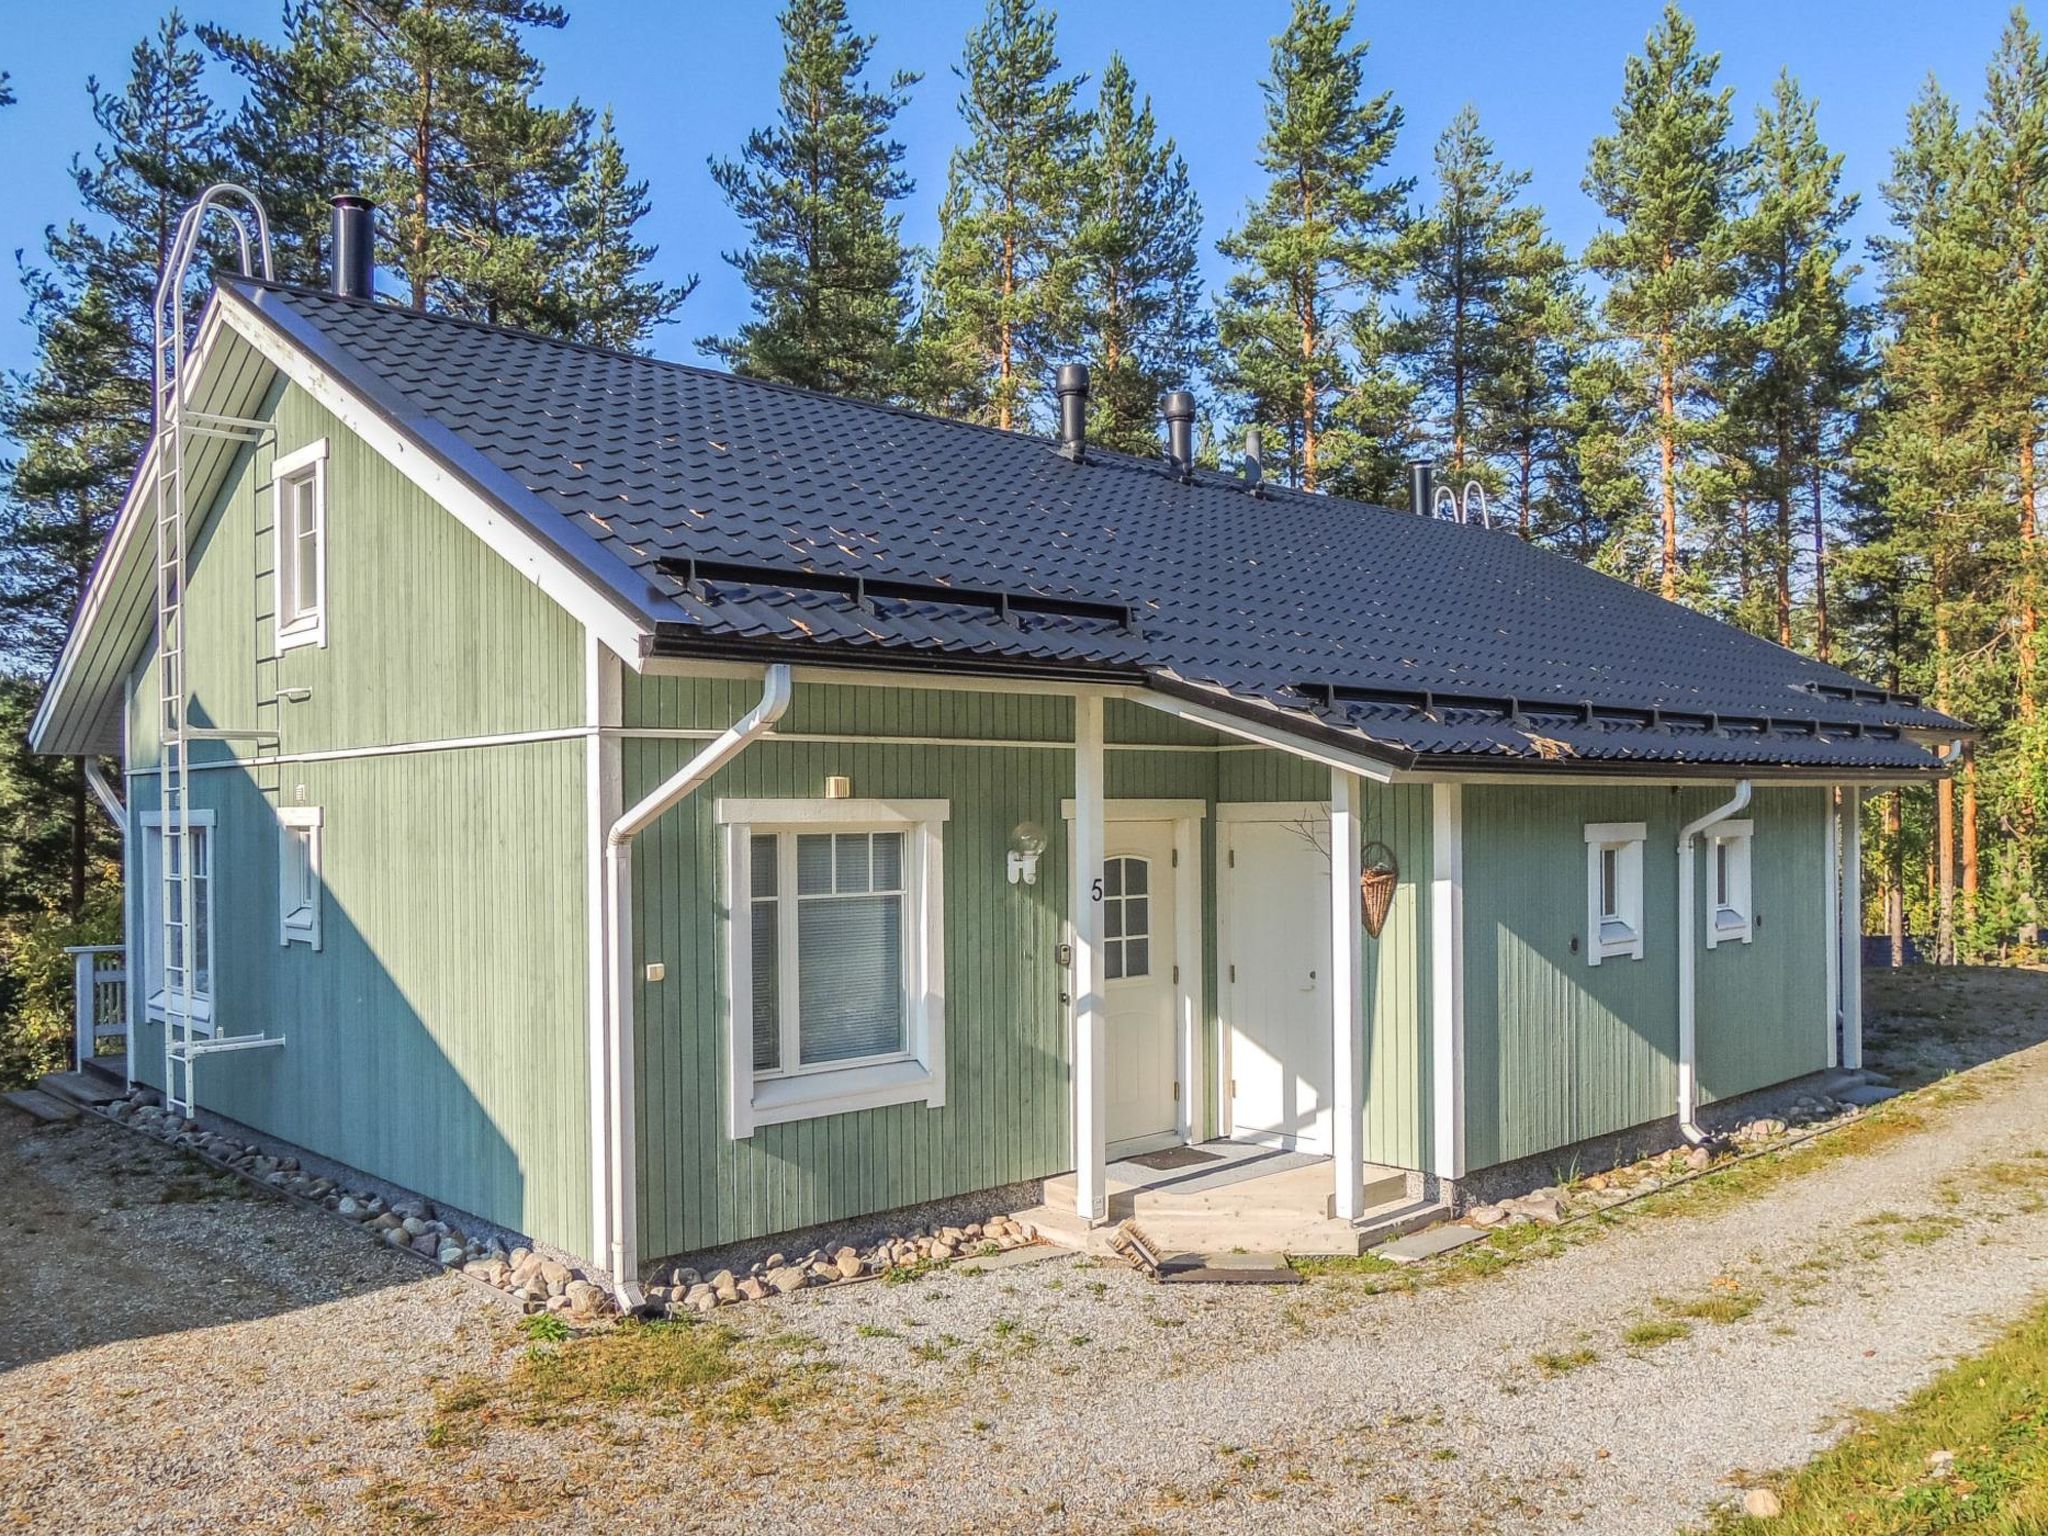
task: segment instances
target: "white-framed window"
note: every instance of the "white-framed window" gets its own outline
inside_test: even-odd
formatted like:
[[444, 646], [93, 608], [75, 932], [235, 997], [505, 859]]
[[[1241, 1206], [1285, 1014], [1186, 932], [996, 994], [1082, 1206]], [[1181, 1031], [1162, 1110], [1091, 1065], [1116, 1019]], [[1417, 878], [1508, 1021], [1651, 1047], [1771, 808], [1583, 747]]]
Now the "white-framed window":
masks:
[[1611, 957], [1643, 958], [1643, 849], [1646, 836], [1645, 823], [1588, 823], [1584, 829], [1587, 854], [1588, 910], [1587, 960], [1594, 966]]
[[290, 806], [278, 808], [280, 945], [305, 944], [317, 951], [321, 946], [321, 911], [323, 812], [317, 807]]
[[1711, 949], [1722, 943], [1749, 943], [1754, 927], [1751, 884], [1752, 821], [1741, 820], [1721, 822], [1708, 829], [1706, 878], [1708, 883], [1706, 946]]
[[189, 849], [184, 857], [177, 855], [177, 838], [169, 839], [172, 849], [168, 883], [165, 878], [166, 841], [160, 812], [144, 812], [141, 816], [141, 914], [148, 1014], [155, 1019], [164, 1017], [170, 983], [177, 980], [178, 939], [171, 937], [172, 974], [166, 974], [167, 935], [163, 915], [167, 896], [174, 923], [182, 921], [183, 889], [189, 870], [192, 918], [192, 961], [190, 1020], [194, 1032], [210, 1033], [214, 998], [214, 894], [211, 886], [215, 820], [211, 810], [189, 812]]
[[277, 643], [279, 650], [308, 645], [326, 645], [327, 576], [326, 477], [328, 442], [323, 439], [278, 459], [273, 469]]
[[943, 829], [950, 807], [945, 801], [727, 799], [719, 801], [715, 815], [724, 829], [729, 912], [727, 1036], [731, 1135], [741, 1139], [761, 1125], [914, 1101], [938, 1108], [944, 1101]]

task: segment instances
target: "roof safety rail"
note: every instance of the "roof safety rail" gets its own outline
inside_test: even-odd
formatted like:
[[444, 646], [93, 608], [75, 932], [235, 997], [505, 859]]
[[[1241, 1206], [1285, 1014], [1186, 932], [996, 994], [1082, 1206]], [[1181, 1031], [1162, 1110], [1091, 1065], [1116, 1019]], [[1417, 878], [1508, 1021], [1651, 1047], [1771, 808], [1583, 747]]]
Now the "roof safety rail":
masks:
[[1132, 604], [1014, 590], [959, 587], [945, 582], [872, 575], [856, 572], [808, 570], [693, 557], [662, 557], [656, 563], [666, 573], [682, 581], [692, 596], [701, 601], [715, 601], [714, 584], [825, 592], [845, 596], [863, 611], [872, 612], [875, 599], [985, 608], [1001, 622], [1012, 623], [1020, 613], [1110, 623], [1129, 633], [1138, 629]]

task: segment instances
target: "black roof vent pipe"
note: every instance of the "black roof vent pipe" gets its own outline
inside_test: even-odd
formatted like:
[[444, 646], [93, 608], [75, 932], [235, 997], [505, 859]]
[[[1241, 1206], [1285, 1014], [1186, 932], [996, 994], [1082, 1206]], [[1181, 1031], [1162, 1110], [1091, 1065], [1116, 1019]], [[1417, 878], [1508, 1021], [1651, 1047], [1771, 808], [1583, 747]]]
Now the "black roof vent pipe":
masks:
[[1193, 430], [1196, 413], [1194, 396], [1186, 390], [1175, 390], [1165, 396], [1163, 409], [1168, 441], [1167, 454], [1172, 469], [1183, 484], [1193, 483]]
[[1415, 460], [1408, 463], [1409, 510], [1417, 516], [1427, 517], [1432, 515], [1435, 487], [1435, 476], [1433, 463], [1426, 460]]
[[1245, 436], [1243, 474], [1250, 493], [1255, 497], [1262, 497], [1263, 465], [1262, 432], [1258, 425], [1247, 426]]
[[374, 297], [374, 204], [367, 198], [354, 194], [342, 194], [332, 197], [332, 291], [337, 297], [370, 299]]
[[1085, 429], [1090, 385], [1089, 370], [1085, 364], [1070, 363], [1060, 366], [1057, 375], [1061, 451], [1076, 464], [1085, 463]]

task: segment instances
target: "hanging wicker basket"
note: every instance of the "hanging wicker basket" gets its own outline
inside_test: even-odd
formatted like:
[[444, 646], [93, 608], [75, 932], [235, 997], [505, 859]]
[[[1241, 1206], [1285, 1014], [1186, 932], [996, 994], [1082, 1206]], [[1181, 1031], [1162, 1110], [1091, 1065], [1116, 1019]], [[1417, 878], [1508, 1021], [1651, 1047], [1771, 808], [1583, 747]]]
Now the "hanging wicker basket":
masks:
[[1361, 854], [1360, 897], [1363, 924], [1368, 934], [1375, 939], [1380, 935], [1392, 903], [1399, 879], [1399, 867], [1393, 850], [1382, 842], [1375, 841], [1366, 845]]

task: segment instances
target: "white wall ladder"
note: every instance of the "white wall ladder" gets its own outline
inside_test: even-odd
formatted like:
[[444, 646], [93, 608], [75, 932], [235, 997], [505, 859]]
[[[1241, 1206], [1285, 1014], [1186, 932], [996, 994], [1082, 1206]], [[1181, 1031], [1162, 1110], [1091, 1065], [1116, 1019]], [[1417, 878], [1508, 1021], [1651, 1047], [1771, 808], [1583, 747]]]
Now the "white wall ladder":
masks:
[[157, 868], [164, 1010], [164, 1096], [167, 1109], [190, 1116], [195, 1106], [193, 1073], [200, 1054], [283, 1044], [282, 1036], [221, 1034], [221, 1009], [214, 1005], [208, 1031], [196, 1029], [197, 953], [189, 751], [190, 741], [265, 737], [270, 733], [190, 726], [185, 619], [189, 540], [186, 447], [191, 437], [254, 441], [270, 428], [265, 421], [202, 412], [188, 406], [186, 289], [210, 213], [225, 217], [237, 237], [241, 275], [273, 279], [268, 217], [256, 195], [240, 185], [221, 183], [209, 187], [183, 212], [156, 291], [154, 305], [155, 505], [159, 731], [158, 785], [162, 846]]

